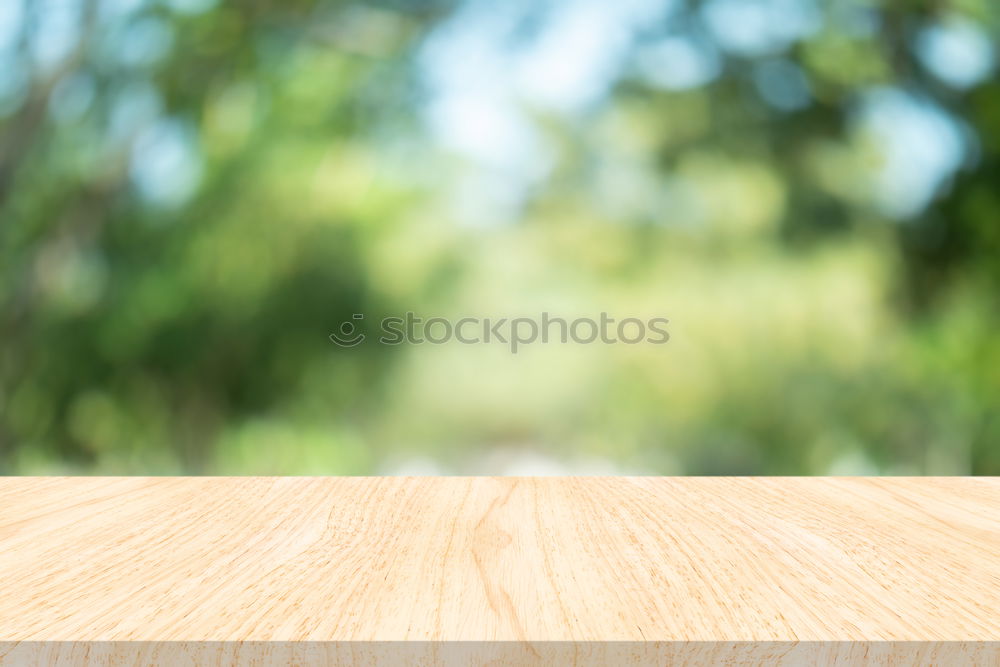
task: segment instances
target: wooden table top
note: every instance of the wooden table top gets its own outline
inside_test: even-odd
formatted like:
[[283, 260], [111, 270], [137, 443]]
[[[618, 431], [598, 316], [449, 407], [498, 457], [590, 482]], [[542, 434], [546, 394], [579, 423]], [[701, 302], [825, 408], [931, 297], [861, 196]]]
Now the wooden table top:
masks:
[[790, 647], [802, 642], [837, 642], [826, 648], [918, 643], [924, 657], [959, 646], [968, 655], [1000, 660], [1000, 478], [174, 478], [0, 478], [0, 658], [41, 661], [46, 642], [61, 642], [64, 658], [86, 642], [125, 642], [299, 642], [314, 648], [344, 642], [468, 642], [514, 642], [537, 658], [540, 642], [563, 643], [578, 655], [584, 643], [686, 643], [705, 651], [712, 645]]

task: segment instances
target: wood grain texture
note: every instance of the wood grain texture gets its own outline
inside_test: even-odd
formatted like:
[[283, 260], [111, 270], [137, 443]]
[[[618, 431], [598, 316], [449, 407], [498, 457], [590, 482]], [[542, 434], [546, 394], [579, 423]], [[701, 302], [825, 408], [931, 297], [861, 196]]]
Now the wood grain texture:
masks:
[[457, 664], [730, 662], [960, 663], [1000, 664], [1000, 479], [968, 478], [4, 478], [0, 480], [0, 660], [7, 664], [185, 664]]

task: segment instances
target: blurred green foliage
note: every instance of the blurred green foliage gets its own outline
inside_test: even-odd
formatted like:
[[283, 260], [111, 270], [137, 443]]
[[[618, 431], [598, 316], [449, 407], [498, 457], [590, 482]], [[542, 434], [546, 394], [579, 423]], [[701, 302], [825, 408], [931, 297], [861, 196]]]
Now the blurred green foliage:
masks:
[[[590, 471], [707, 474], [1000, 474], [1000, 82], [994, 74], [1000, 7], [986, 0], [936, 2], [767, 0], [372, 3], [178, 0], [6, 0], [0, 12], [0, 473], [309, 474]], [[358, 312], [368, 325], [407, 311], [440, 316], [598, 315], [670, 318], [671, 342], [665, 346], [535, 345], [514, 356], [504, 346], [334, 346], [327, 336]]]

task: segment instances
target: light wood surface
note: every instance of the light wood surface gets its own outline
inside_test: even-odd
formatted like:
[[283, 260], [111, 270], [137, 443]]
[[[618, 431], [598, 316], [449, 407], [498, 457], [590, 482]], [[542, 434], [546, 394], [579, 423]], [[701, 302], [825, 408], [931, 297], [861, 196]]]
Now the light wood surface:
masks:
[[955, 663], [1000, 664], [1000, 478], [597, 478], [0, 478], [0, 661], [6, 664], [465, 664], [730, 662]]

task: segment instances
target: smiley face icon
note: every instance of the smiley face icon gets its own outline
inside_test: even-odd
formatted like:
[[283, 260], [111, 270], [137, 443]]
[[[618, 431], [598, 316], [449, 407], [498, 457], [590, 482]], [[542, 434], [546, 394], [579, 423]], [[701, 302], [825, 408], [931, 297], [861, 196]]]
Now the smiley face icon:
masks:
[[[329, 339], [339, 346], [344, 347], [353, 347], [359, 344], [364, 340], [366, 336], [358, 330], [353, 321], [346, 321], [341, 324], [338, 332], [330, 333]], [[354, 314], [351, 320], [364, 320], [364, 314]]]

